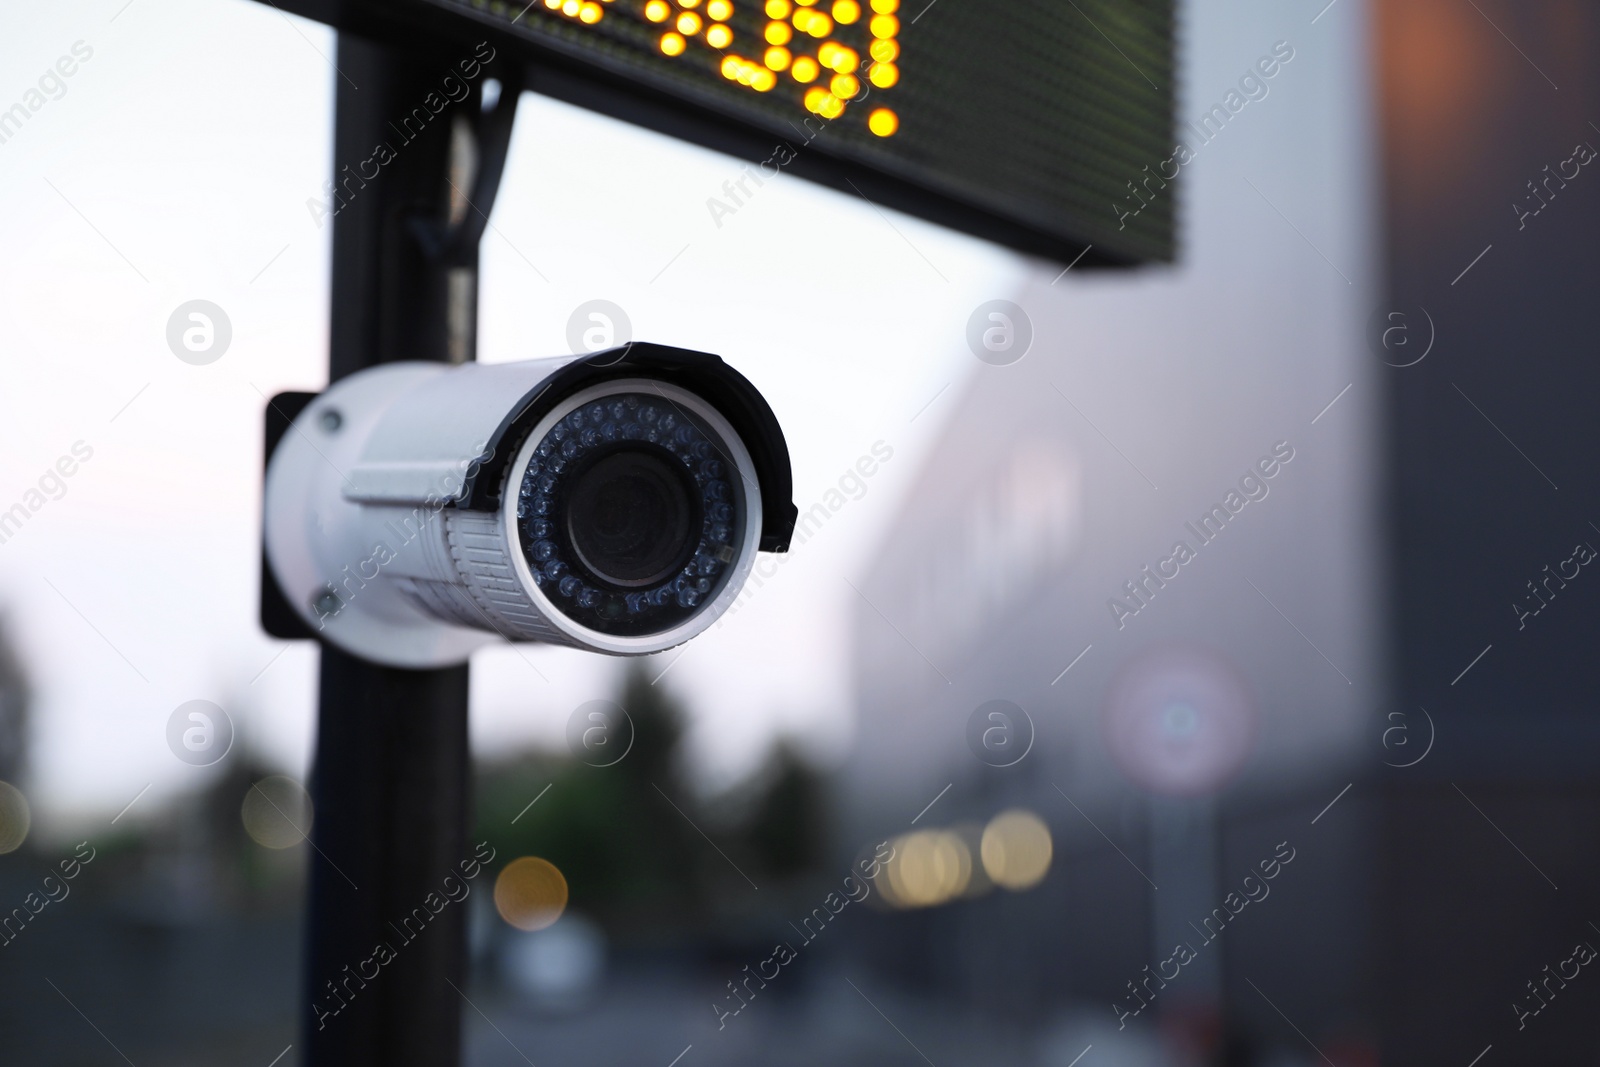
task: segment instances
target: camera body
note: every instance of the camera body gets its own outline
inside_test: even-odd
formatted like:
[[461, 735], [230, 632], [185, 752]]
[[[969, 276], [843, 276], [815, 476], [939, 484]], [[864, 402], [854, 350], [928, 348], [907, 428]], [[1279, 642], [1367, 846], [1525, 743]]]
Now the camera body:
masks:
[[271, 580], [310, 633], [365, 659], [400, 668], [432, 668], [462, 663], [473, 650], [497, 639], [546, 642], [620, 655], [648, 654], [675, 646], [709, 627], [734, 601], [759, 551], [787, 551], [796, 516], [787, 446], [771, 409], [750, 383], [716, 356], [646, 342], [594, 354], [499, 364], [389, 363], [351, 374], [305, 404], [270, 452], [265, 489], [265, 549]]

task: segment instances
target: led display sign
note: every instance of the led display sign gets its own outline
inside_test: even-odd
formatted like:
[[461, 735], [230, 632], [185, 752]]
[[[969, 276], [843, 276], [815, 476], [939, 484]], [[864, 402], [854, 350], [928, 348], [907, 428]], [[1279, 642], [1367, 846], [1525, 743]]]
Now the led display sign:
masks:
[[1123, 264], [1173, 258], [1173, 183], [1156, 172], [1172, 152], [1173, 13], [1169, 0], [534, 0], [290, 0], [285, 7], [356, 32], [410, 33], [428, 41], [484, 39], [529, 62], [531, 88], [755, 160], [772, 160], [777, 145], [786, 170], [1021, 249], [1069, 262], [1087, 249], [1086, 263]]

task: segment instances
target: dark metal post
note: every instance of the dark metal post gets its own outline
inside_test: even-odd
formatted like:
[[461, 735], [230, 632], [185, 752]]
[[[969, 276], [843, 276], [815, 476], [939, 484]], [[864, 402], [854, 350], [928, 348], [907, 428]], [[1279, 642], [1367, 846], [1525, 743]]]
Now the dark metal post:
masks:
[[[472, 853], [468, 843], [467, 667], [408, 671], [378, 666], [323, 645], [318, 728], [310, 789], [315, 815], [309, 885], [302, 1062], [313, 1067], [451, 1067], [459, 1062], [466, 909], [452, 904], [433, 915], [425, 903]], [[489, 73], [482, 54], [421, 54], [339, 35], [334, 162], [330, 380], [394, 359], [460, 362], [474, 358], [478, 244], [502, 166], [518, 89], [518, 79], [507, 80], [496, 108], [484, 109], [482, 93]], [[417, 908], [431, 919], [404, 923]], [[378, 958], [379, 945], [387, 946], [393, 958]]]

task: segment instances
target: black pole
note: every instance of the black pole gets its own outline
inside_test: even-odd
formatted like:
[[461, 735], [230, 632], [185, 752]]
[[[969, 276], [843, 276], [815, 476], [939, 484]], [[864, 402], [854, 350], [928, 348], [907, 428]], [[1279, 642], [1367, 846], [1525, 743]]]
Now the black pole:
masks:
[[[409, 917], [435, 893], [460, 860], [467, 859], [467, 667], [415, 672], [375, 666], [324, 645], [319, 689], [320, 713], [312, 788], [315, 816], [313, 839], [318, 849], [311, 875], [306, 979], [308, 1004], [302, 1049], [307, 1067], [386, 1065], [453, 1065], [459, 1062], [460, 995], [446, 981], [464, 988], [464, 907], [448, 905], [424, 926]], [[389, 945], [394, 957], [381, 965], [373, 956], [379, 944]]]
[[[468, 843], [467, 666], [414, 671], [378, 666], [323, 644], [317, 738], [310, 788], [313, 803], [301, 1061], [312, 1067], [451, 1067], [459, 1062], [466, 909], [453, 904], [431, 913], [447, 878], [472, 856]], [[496, 108], [483, 108], [487, 56], [470, 48], [422, 54], [339, 35], [334, 161], [330, 382], [375, 364], [398, 360], [465, 361], [475, 357], [477, 245], [492, 204], [516, 103], [518, 79], [508, 80]], [[433, 917], [425, 924], [403, 921], [419, 908]]]

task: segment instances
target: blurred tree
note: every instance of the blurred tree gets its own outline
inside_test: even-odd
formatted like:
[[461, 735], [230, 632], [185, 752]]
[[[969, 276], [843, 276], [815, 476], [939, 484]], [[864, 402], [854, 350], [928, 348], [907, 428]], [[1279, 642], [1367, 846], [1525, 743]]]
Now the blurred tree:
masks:
[[661, 686], [651, 686], [640, 664], [628, 667], [618, 701], [633, 724], [633, 740], [626, 756], [610, 766], [594, 767], [566, 757], [530, 754], [482, 767], [477, 778], [477, 840], [488, 840], [499, 852], [499, 865], [524, 854], [541, 856], [557, 866], [568, 880], [572, 907], [600, 918], [614, 935], [633, 940], [676, 940], [692, 933], [701, 917], [700, 895], [696, 890], [696, 845], [706, 847], [686, 817], [695, 807], [681, 786], [678, 751], [683, 732], [683, 713]]
[[627, 712], [635, 734], [626, 756], [610, 766], [596, 768], [565, 755], [531, 753], [479, 766], [477, 789], [477, 840], [488, 840], [498, 851], [497, 867], [525, 854], [542, 857], [561, 869], [569, 884], [571, 907], [600, 919], [612, 937], [633, 944], [681, 944], [703, 938], [710, 914], [732, 900], [747, 908], [746, 872], [766, 884], [794, 882], [817, 869], [825, 849], [821, 779], [790, 743], [780, 744], [758, 773], [710, 802], [690, 787], [683, 770], [684, 710], [661, 684], [652, 685], [641, 663], [627, 666], [617, 701]]
[[[242, 819], [243, 804], [257, 782], [279, 772], [242, 739], [224, 760], [220, 774], [206, 787], [201, 795], [184, 804], [195, 824], [191, 831], [211, 870], [213, 888], [226, 906], [265, 910], [299, 906], [299, 883], [304, 876], [306, 845], [280, 850], [263, 847], [251, 839]], [[309, 835], [309, 822], [299, 828]]]
[[742, 834], [745, 846], [768, 880], [788, 881], [804, 876], [819, 868], [825, 850], [823, 788], [821, 778], [790, 741], [784, 740], [777, 745], [759, 779], [760, 785], [753, 800], [753, 812]]
[[15, 784], [25, 774], [28, 714], [31, 693], [24, 670], [10, 638], [8, 621], [0, 617], [0, 779]]

